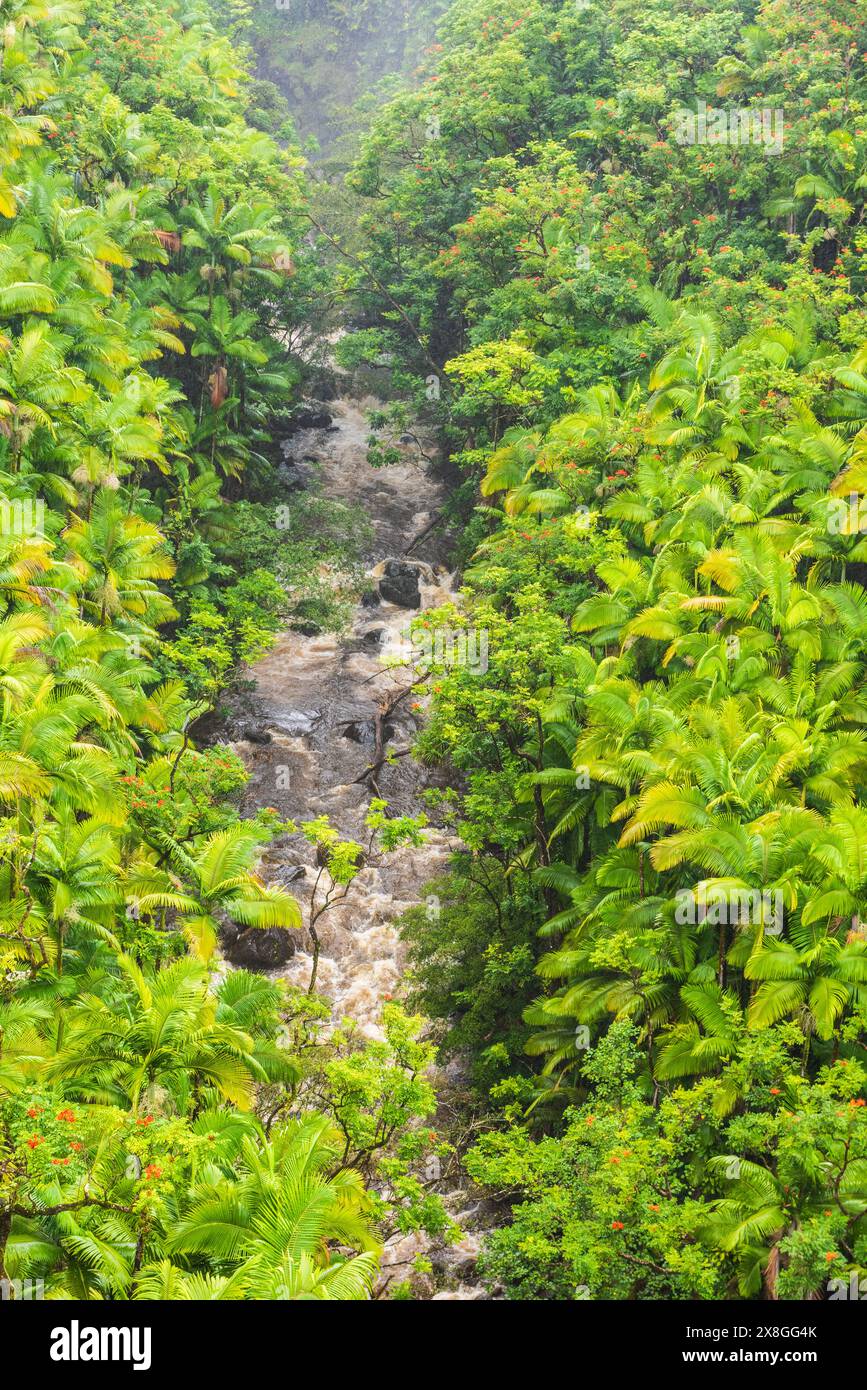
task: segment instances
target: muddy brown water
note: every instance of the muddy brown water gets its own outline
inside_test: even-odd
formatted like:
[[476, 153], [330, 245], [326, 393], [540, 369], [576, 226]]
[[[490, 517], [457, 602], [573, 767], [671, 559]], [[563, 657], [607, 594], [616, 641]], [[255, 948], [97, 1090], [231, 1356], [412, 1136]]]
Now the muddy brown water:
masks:
[[[364, 821], [374, 789], [361, 778], [374, 759], [374, 719], [383, 698], [411, 684], [413, 668], [391, 664], [407, 655], [412, 611], [382, 601], [372, 606], [356, 605], [347, 633], [306, 636], [288, 629], [250, 673], [256, 688], [237, 703], [234, 718], [270, 735], [270, 743], [232, 742], [251, 774], [242, 809], [246, 816], [267, 805], [298, 823], [327, 815], [342, 837], [366, 843]], [[445, 868], [453, 841], [440, 828], [428, 827], [423, 847], [401, 850], [359, 873], [345, 902], [331, 909], [317, 926], [321, 947], [316, 988], [332, 1003], [335, 1020], [350, 1016], [368, 1036], [378, 1036], [382, 1003], [399, 987], [403, 966], [403, 950], [394, 923], [404, 910], [419, 901], [425, 882]], [[379, 578], [387, 559], [397, 559], [438, 513], [443, 491], [409, 445], [403, 462], [375, 470], [366, 461], [368, 429], [364, 408], [376, 402], [344, 398], [331, 403], [332, 428], [300, 431], [283, 446], [289, 463], [312, 457], [318, 461], [323, 494], [365, 510], [375, 535], [367, 558], [370, 577]], [[263, 857], [262, 872], [267, 881], [287, 883], [309, 919], [309, 898], [316, 876], [314, 852], [299, 835], [275, 840]], [[431, 777], [406, 754], [378, 772], [375, 783], [395, 814], [416, 814], [423, 810], [422, 794]], [[418, 562], [422, 609], [453, 600], [452, 577], [442, 561], [446, 543], [435, 531], [414, 549], [410, 558]], [[419, 729], [418, 694], [406, 697], [387, 722], [388, 750], [405, 753]], [[312, 970], [311, 941], [305, 928], [292, 961], [272, 973], [306, 989]]]
[[[407, 640], [414, 612], [387, 602], [357, 603], [345, 634], [306, 636], [288, 629], [250, 673], [255, 688], [235, 702], [230, 722], [237, 728], [270, 736], [270, 742], [233, 741], [249, 772], [242, 814], [270, 805], [297, 823], [327, 815], [342, 837], [365, 843], [364, 821], [373, 795], [380, 793], [394, 813], [414, 815], [424, 810], [423, 792], [430, 785], [442, 785], [439, 773], [418, 766], [408, 752], [419, 729], [425, 699], [416, 693], [406, 697], [388, 719], [388, 750], [405, 754], [377, 772], [375, 790], [362, 777], [375, 758], [373, 721], [382, 701], [409, 684], [417, 673], [412, 666], [394, 664], [412, 653]], [[457, 842], [444, 830], [429, 824], [422, 846], [400, 850], [360, 872], [345, 900], [317, 923], [321, 946], [316, 991], [331, 1002], [333, 1022], [350, 1017], [365, 1036], [378, 1038], [383, 1004], [399, 991], [406, 955], [395, 924], [406, 909], [420, 902], [427, 883], [445, 870]], [[333, 427], [300, 431], [283, 446], [289, 467], [316, 458], [324, 495], [362, 508], [372, 524], [374, 538], [367, 558], [369, 578], [378, 580], [388, 559], [401, 559], [408, 545], [425, 530], [444, 502], [443, 490], [409, 445], [403, 462], [376, 470], [366, 462], [368, 430], [365, 409], [379, 402], [346, 397], [329, 404]], [[474, 1270], [484, 1235], [498, 1217], [466, 1187], [459, 1168], [432, 1184], [465, 1234], [458, 1243], [446, 1246], [420, 1233], [387, 1240], [375, 1297], [387, 1297], [389, 1288], [409, 1280], [418, 1299], [471, 1301], [490, 1297]], [[309, 897], [317, 875], [314, 851], [299, 834], [274, 840], [263, 857], [261, 872], [268, 882], [285, 883], [303, 906], [305, 924], [293, 959], [269, 974], [306, 990], [313, 964], [309, 934]], [[436, 529], [411, 551], [418, 564], [422, 610], [455, 600], [453, 575], [447, 568], [448, 540]], [[447, 1132], [461, 1108], [461, 1067], [457, 1061], [435, 1075], [440, 1102], [435, 1124]], [[418, 1277], [413, 1263], [420, 1254], [430, 1258], [435, 1273]]]

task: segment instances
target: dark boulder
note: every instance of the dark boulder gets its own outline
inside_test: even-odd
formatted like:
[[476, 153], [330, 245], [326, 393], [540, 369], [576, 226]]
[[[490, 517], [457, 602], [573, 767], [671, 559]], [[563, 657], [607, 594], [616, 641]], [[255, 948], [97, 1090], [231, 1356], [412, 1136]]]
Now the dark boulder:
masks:
[[310, 396], [321, 402], [331, 402], [338, 398], [339, 392], [337, 381], [333, 373], [322, 373], [311, 378], [307, 383], [306, 389]]
[[269, 712], [269, 723], [272, 728], [281, 733], [293, 738], [304, 737], [312, 734], [321, 716], [320, 711], [314, 709], [290, 711], [286, 713]]
[[274, 969], [286, 964], [294, 955], [296, 950], [296, 935], [283, 928], [245, 928], [227, 919], [220, 931], [220, 939], [226, 958], [237, 967], [255, 971]]
[[241, 740], [259, 745], [269, 745], [272, 741], [272, 734], [262, 726], [256, 725], [245, 725], [241, 731]]
[[281, 885], [287, 885], [300, 879], [306, 878], [307, 874], [307, 868], [303, 865], [292, 865], [281, 868], [276, 875], [276, 881]]
[[[343, 727], [343, 737], [362, 745], [375, 745], [376, 737], [376, 723], [374, 719], [353, 721], [346, 723]], [[387, 742], [395, 736], [395, 726], [389, 722], [385, 722], [382, 727], [383, 742]]]
[[307, 457], [300, 459], [296, 458], [286, 451], [283, 460], [276, 469], [278, 483], [286, 492], [290, 493], [309, 490], [317, 479], [317, 461]]
[[361, 745], [374, 745], [376, 734], [375, 723], [372, 719], [347, 722], [343, 729], [343, 737]]
[[402, 561], [390, 560], [386, 562], [384, 575], [379, 582], [379, 592], [382, 599], [401, 607], [409, 609], [416, 609], [421, 607], [421, 598], [419, 586], [419, 576], [417, 568]]
[[295, 413], [294, 422], [298, 429], [325, 429], [332, 426], [333, 417], [328, 411], [317, 407], [306, 407]]

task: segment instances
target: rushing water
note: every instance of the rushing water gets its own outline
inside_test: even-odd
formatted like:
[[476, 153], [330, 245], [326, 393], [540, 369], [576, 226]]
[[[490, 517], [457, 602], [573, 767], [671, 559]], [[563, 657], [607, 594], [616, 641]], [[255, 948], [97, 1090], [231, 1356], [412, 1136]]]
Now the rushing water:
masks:
[[[396, 814], [416, 814], [424, 809], [422, 793], [438, 776], [418, 766], [408, 754], [420, 724], [422, 694], [407, 695], [387, 720], [387, 749], [403, 755], [377, 772], [375, 788], [362, 776], [374, 760], [374, 719], [383, 702], [413, 681], [413, 668], [393, 666], [394, 651], [404, 651], [413, 612], [386, 602], [356, 605], [346, 634], [304, 636], [289, 629], [251, 672], [256, 687], [238, 703], [232, 719], [240, 730], [271, 741], [234, 741], [250, 773], [243, 812], [270, 805], [295, 823], [327, 815], [342, 837], [365, 843], [364, 821], [372, 795], [381, 794]], [[425, 883], [445, 869], [454, 842], [445, 831], [429, 825], [422, 846], [400, 850], [359, 873], [346, 899], [317, 923], [321, 946], [316, 989], [332, 1003], [333, 1019], [352, 1018], [366, 1036], [379, 1037], [382, 1004], [400, 988], [404, 951], [395, 924], [404, 910], [419, 902]], [[364, 509], [375, 534], [368, 559], [370, 579], [378, 580], [388, 559], [399, 559], [435, 516], [444, 500], [441, 489], [409, 445], [403, 462], [376, 470], [366, 462], [368, 431], [364, 401], [345, 398], [331, 403], [332, 428], [300, 431], [284, 445], [288, 463], [317, 459], [324, 494]], [[473, 1275], [482, 1232], [470, 1230], [486, 1223], [485, 1203], [471, 1201], [454, 1179], [439, 1188], [466, 1235], [458, 1245], [443, 1250], [419, 1234], [391, 1240], [383, 1253], [380, 1292], [412, 1276], [412, 1261], [421, 1252], [431, 1257], [437, 1270], [437, 1281], [416, 1282], [417, 1297], [466, 1300], [488, 1297]], [[274, 840], [263, 858], [262, 871], [267, 881], [287, 884], [305, 910], [305, 925], [294, 958], [271, 974], [306, 989], [314, 965], [308, 931], [309, 897], [316, 878], [315, 852], [299, 834]], [[436, 529], [411, 550], [418, 567], [422, 609], [453, 600], [453, 577], [441, 562], [445, 544]]]
[[[287, 631], [251, 672], [257, 688], [244, 702], [243, 718], [271, 737], [269, 744], [235, 743], [250, 772], [244, 810], [248, 815], [261, 806], [275, 806], [285, 817], [299, 822], [326, 814], [343, 837], [364, 843], [367, 837], [363, 823], [374, 789], [361, 778], [374, 759], [374, 718], [383, 699], [412, 683], [412, 668], [388, 666], [382, 657], [405, 645], [412, 612], [386, 602], [356, 606], [349, 631], [341, 638]], [[379, 866], [361, 870], [345, 901], [322, 917], [317, 927], [321, 946], [316, 990], [332, 1001], [335, 1018], [352, 1017], [368, 1035], [376, 1036], [383, 1000], [397, 990], [402, 970], [401, 945], [393, 924], [404, 909], [417, 902], [425, 881], [444, 868], [450, 843], [443, 831], [428, 828], [423, 847], [395, 852]], [[331, 403], [332, 428], [300, 431], [284, 445], [288, 459], [317, 458], [323, 493], [366, 510], [375, 531], [368, 571], [376, 580], [388, 559], [400, 559], [404, 550], [427, 526], [443, 501], [438, 488], [409, 445], [405, 462], [374, 470], [366, 461], [365, 402], [345, 399]], [[308, 899], [316, 877], [314, 853], [300, 835], [279, 839], [268, 849], [262, 866], [265, 879], [287, 882], [309, 915]], [[376, 785], [396, 813], [418, 813], [427, 776], [406, 754], [377, 773]], [[418, 561], [422, 607], [429, 608], [451, 599], [451, 576], [437, 560], [434, 532], [409, 557]], [[407, 696], [386, 722], [389, 751], [408, 750], [419, 726], [418, 694]], [[311, 944], [306, 930], [294, 958], [276, 974], [306, 988], [312, 969]], [[305, 876], [291, 876], [301, 866]]]

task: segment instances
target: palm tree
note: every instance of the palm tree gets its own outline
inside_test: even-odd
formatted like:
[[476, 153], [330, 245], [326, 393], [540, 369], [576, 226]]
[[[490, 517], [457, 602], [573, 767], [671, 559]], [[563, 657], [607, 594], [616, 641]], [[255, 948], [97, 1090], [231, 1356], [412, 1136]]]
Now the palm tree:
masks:
[[184, 210], [183, 220], [187, 228], [184, 234], [184, 246], [204, 251], [206, 263], [199, 271], [208, 286], [208, 303], [209, 315], [214, 302], [215, 285], [221, 279], [231, 286], [232, 272], [253, 266], [255, 260], [273, 256], [281, 247], [283, 241], [273, 230], [275, 215], [266, 209], [240, 201], [227, 207], [225, 200], [211, 188], [200, 204], [194, 204]]
[[120, 954], [117, 959], [129, 985], [123, 1010], [96, 996], [85, 996], [67, 1011], [68, 1030], [60, 1051], [45, 1073], [85, 1097], [101, 1098], [130, 1107], [134, 1115], [158, 1094], [164, 1094], [179, 1114], [196, 1113], [207, 1089], [244, 1110], [250, 1107], [254, 1084], [267, 1078], [253, 1056], [254, 1045], [249, 1033], [217, 1019], [217, 1000], [208, 990], [207, 974], [202, 964], [186, 958], [167, 967], [148, 980], [130, 958]]
[[726, 1252], [733, 1253], [737, 1261], [739, 1290], [744, 1298], [755, 1298], [763, 1290], [773, 1298], [779, 1258], [769, 1258], [769, 1251], [775, 1254], [791, 1220], [782, 1184], [771, 1171], [757, 1163], [731, 1155], [720, 1155], [709, 1161], [709, 1170], [725, 1176], [735, 1173], [729, 1194], [713, 1203], [711, 1215], [701, 1229], [702, 1238]]
[[111, 932], [117, 907], [122, 900], [119, 878], [119, 849], [116, 832], [103, 821], [95, 818], [78, 819], [70, 808], [59, 812], [57, 819], [49, 822], [36, 837], [35, 850], [27, 880], [36, 898], [43, 905], [46, 929], [52, 941], [52, 959], [58, 974], [63, 973], [65, 943], [72, 930], [77, 936], [91, 934], [114, 943], [115, 939]]
[[174, 564], [163, 549], [164, 538], [154, 525], [138, 516], [125, 513], [109, 492], [98, 497], [89, 520], [74, 517], [62, 536], [70, 552], [70, 562], [82, 581], [82, 607], [86, 613], [94, 615], [103, 628], [121, 616], [138, 617], [155, 624], [172, 616], [174, 611], [170, 602], [153, 581], [170, 577], [174, 571]]
[[768, 941], [747, 961], [744, 972], [747, 979], [761, 981], [750, 1006], [749, 1021], [752, 1028], [765, 1028], [785, 1017], [795, 1016], [804, 1032], [803, 1068], [806, 1074], [813, 1034], [826, 1041], [834, 1037], [842, 1017], [852, 1002], [862, 1008], [867, 998], [867, 943], [860, 938], [849, 942], [839, 940], [839, 930], [804, 926], [802, 915], [800, 926], [790, 925], [790, 941]]
[[[267, 1146], [258, 1148], [249, 1138], [242, 1144], [242, 1159], [237, 1181], [220, 1180], [191, 1191], [188, 1209], [168, 1237], [168, 1252], [175, 1257], [205, 1256], [224, 1265], [235, 1266], [252, 1297], [259, 1299], [362, 1299], [368, 1297], [377, 1267], [378, 1245], [370, 1230], [372, 1204], [356, 1172], [339, 1168], [339, 1138], [324, 1117], [311, 1116], [276, 1130]], [[337, 1245], [361, 1251], [352, 1257], [337, 1253]]]
[[86, 401], [89, 391], [82, 372], [78, 368], [68, 366], [47, 323], [39, 322], [27, 327], [0, 358], [0, 420], [4, 421], [10, 437], [13, 473], [18, 471], [24, 446], [35, 430], [41, 428], [50, 434], [54, 428], [52, 413], [61, 406]]
[[[212, 834], [190, 850], [165, 835], [160, 836], [160, 847], [175, 871], [174, 876], [143, 857], [130, 873], [130, 892], [144, 913], [171, 907], [181, 915], [182, 927], [196, 952], [204, 960], [209, 959], [215, 949], [221, 912], [249, 929], [300, 928], [302, 922], [300, 906], [290, 894], [265, 884], [251, 869], [261, 847], [257, 831], [242, 823]], [[189, 885], [189, 891], [184, 892], [181, 880]]]

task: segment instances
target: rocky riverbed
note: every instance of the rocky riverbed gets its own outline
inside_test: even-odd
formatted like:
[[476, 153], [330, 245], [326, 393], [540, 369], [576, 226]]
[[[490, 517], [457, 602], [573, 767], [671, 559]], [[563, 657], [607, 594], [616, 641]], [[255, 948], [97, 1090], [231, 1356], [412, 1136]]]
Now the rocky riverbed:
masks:
[[[274, 806], [284, 818], [303, 822], [326, 814], [343, 838], [365, 841], [364, 818], [372, 795], [380, 794], [397, 814], [419, 814], [424, 788], [437, 783], [437, 774], [416, 765], [409, 752], [423, 715], [414, 692], [393, 703], [396, 695], [413, 681], [408, 628], [414, 613], [452, 600], [453, 576], [447, 568], [448, 544], [438, 527], [428, 531], [444, 500], [441, 487], [409, 443], [402, 462], [376, 470], [367, 463], [365, 401], [346, 396], [302, 417], [302, 426], [284, 445], [287, 496], [318, 473], [323, 493], [362, 508], [371, 520], [374, 538], [367, 556], [369, 590], [356, 605], [348, 630], [340, 637], [287, 630], [251, 672], [254, 688], [233, 700], [228, 731], [250, 774], [243, 810], [248, 815], [263, 806]], [[398, 850], [379, 865], [362, 868], [347, 898], [320, 920], [317, 929], [321, 944], [316, 989], [331, 1002], [334, 1021], [351, 1017], [366, 1036], [379, 1037], [382, 1003], [400, 991], [405, 955], [395, 924], [404, 910], [420, 901], [426, 882], [444, 870], [454, 843], [447, 830], [429, 826], [423, 847]], [[411, 1279], [417, 1297], [446, 1300], [490, 1297], [473, 1277], [484, 1225], [492, 1218], [485, 1203], [469, 1194], [458, 1170], [435, 1183], [465, 1235], [456, 1246], [436, 1246], [423, 1236], [398, 1237], [385, 1244], [378, 1296], [387, 1296], [389, 1287]], [[223, 945], [235, 963], [262, 969], [306, 990], [313, 966], [312, 941], [307, 933], [250, 933]], [[317, 870], [314, 851], [299, 834], [273, 841], [261, 866], [266, 879], [288, 885], [309, 916], [309, 900]], [[458, 1067], [438, 1073], [442, 1120], [448, 1123], [461, 1087]], [[416, 1276], [412, 1263], [421, 1253], [433, 1264], [434, 1275]], [[398, 756], [368, 774], [377, 761], [378, 746]]]

